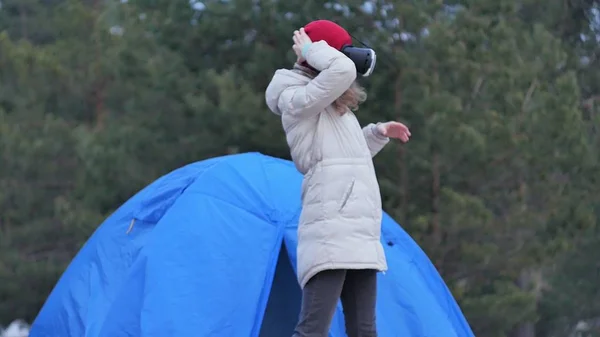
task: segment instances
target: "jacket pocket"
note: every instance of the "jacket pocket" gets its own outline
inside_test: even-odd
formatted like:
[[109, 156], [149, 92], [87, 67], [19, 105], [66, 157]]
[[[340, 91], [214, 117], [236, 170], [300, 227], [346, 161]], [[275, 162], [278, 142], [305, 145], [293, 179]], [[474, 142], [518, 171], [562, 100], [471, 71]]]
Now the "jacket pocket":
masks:
[[354, 189], [355, 183], [356, 181], [354, 176], [342, 196], [341, 202], [338, 211], [342, 211], [348, 202], [348, 201], [351, 196]]

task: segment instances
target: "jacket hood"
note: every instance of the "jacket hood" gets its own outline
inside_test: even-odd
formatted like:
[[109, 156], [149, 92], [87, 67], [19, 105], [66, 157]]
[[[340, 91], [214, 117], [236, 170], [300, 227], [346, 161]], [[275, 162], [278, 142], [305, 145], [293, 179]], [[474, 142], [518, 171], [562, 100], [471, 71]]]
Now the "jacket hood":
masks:
[[272, 79], [265, 92], [265, 97], [266, 103], [270, 110], [275, 114], [281, 116], [282, 114], [278, 106], [279, 99], [281, 95], [287, 88], [301, 85], [305, 85], [316, 76], [316, 72], [307, 67], [295, 63], [293, 69], [280, 69], [276, 71]]

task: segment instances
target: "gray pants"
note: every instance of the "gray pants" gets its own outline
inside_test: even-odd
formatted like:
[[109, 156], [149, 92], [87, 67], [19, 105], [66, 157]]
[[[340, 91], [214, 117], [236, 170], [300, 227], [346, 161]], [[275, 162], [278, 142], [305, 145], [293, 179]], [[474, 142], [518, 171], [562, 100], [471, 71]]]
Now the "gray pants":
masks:
[[304, 287], [300, 317], [294, 333], [292, 337], [327, 337], [339, 298], [341, 298], [345, 321], [347, 337], [377, 337], [375, 312], [376, 302], [377, 270], [325, 270], [312, 277]]

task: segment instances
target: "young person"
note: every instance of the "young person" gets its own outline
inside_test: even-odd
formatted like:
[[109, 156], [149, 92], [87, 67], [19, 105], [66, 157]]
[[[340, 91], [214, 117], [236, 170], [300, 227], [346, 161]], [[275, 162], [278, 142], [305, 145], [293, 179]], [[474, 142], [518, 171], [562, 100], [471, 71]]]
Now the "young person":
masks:
[[338, 300], [342, 301], [348, 337], [373, 337], [377, 336], [375, 319], [377, 271], [386, 271], [387, 265], [380, 239], [382, 213], [380, 192], [372, 159], [393, 137], [407, 143], [410, 136], [409, 128], [397, 122], [370, 124], [362, 128], [353, 112], [366, 98], [366, 92], [355, 82], [358, 66], [340, 50], [352, 43], [351, 37], [346, 30], [331, 21], [317, 20], [294, 32], [292, 45], [298, 60], [292, 69], [278, 69], [266, 90], [265, 99], [272, 112], [280, 116], [294, 163], [304, 177], [302, 188], [302, 210], [298, 227], [298, 241], [297, 262], [298, 278], [303, 294], [300, 318], [293, 337], [327, 337]]

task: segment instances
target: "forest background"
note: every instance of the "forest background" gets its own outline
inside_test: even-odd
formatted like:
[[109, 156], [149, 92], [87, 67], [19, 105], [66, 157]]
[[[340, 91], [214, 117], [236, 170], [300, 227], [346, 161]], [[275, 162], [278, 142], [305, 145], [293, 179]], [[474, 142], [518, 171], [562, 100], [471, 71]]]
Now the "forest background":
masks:
[[32, 321], [65, 267], [101, 221], [142, 187], [170, 171], [191, 162], [225, 154], [254, 151], [283, 158], [290, 158], [278, 118], [266, 109], [263, 93], [275, 69], [293, 65], [292, 31], [317, 18], [333, 19], [379, 53], [376, 73], [363, 81], [370, 98], [357, 114], [362, 123], [397, 119], [410, 126], [413, 136], [408, 145], [391, 144], [375, 159], [386, 211], [398, 221], [425, 250], [446, 281], [478, 337], [570, 336], [576, 326], [589, 326], [586, 336], [600, 336], [600, 178], [600, 1], [592, 0], [396, 0], [358, 1], [238, 0], [201, 2], [181, 0], [0, 0], [0, 322], [7, 324], [16, 317]]

